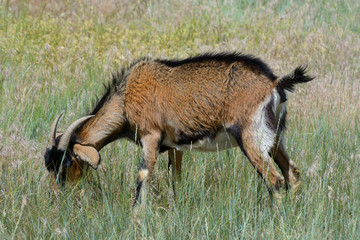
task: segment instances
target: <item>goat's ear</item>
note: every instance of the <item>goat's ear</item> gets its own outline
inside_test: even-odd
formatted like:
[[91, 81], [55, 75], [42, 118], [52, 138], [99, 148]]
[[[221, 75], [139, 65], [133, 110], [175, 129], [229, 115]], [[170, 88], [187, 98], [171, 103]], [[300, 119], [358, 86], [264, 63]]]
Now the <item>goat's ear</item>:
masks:
[[74, 144], [74, 146], [73, 150], [75, 155], [83, 161], [89, 164], [92, 168], [96, 170], [100, 162], [100, 156], [97, 150], [94, 148], [90, 146], [85, 146], [78, 144]]

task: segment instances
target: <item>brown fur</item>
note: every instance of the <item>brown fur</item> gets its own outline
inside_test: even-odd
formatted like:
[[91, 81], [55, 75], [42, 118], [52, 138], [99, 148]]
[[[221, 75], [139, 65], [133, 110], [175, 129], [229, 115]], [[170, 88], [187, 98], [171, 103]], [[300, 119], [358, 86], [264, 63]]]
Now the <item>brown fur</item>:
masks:
[[[96, 123], [106, 124], [106, 131], [113, 129], [112, 135], [121, 129], [120, 125], [112, 127], [109, 122], [119, 123], [119, 120], [108, 120], [105, 116], [109, 114], [124, 112], [132, 132], [138, 131], [137, 139], [142, 139], [144, 150], [144, 157], [150, 178], [159, 153], [153, 151], [157, 149], [162, 134], [168, 135], [173, 142], [178, 141], [180, 132], [187, 135], [206, 129], [215, 134], [219, 128], [229, 126], [239, 123], [244, 130], [244, 141], [247, 143], [245, 147], [251, 162], [258, 171], [263, 175], [268, 186], [272, 186], [276, 189], [280, 189], [282, 181], [271, 161], [264, 165], [261, 156], [257, 154], [258, 150], [251, 145], [252, 136], [249, 116], [253, 115], [256, 109], [273, 90], [278, 82], [273, 82], [259, 72], [254, 72], [240, 62], [229, 63], [214, 61], [208, 61], [191, 64], [186, 64], [180, 67], [172, 68], [160, 63], [152, 61], [143, 61], [133, 67], [127, 79], [127, 84], [123, 96], [123, 104], [118, 103], [119, 97], [115, 95], [105, 107], [90, 122], [86, 127], [95, 133], [92, 138], [101, 134], [101, 126], [97, 127]], [[82, 132], [79, 136], [85, 140], [88, 134]], [[103, 142], [93, 143], [98, 150]], [[124, 105], [124, 110], [120, 108]], [[181, 159], [177, 164], [181, 164]], [[138, 178], [142, 180], [143, 176]], [[265, 174], [268, 170], [269, 174]]]
[[122, 98], [118, 95], [114, 95], [96, 114], [96, 116], [87, 121], [82, 127], [78, 129], [76, 133], [78, 138], [81, 139], [82, 144], [92, 146], [99, 151], [103, 146], [117, 138], [113, 139], [116, 135], [122, 131], [123, 125], [125, 121], [124, 116], [124, 107]]
[[[93, 113], [95, 116], [86, 121], [75, 133], [76, 143], [85, 146], [91, 146], [98, 151], [108, 143], [117, 139], [126, 137], [139, 143], [143, 148], [143, 157], [139, 171], [136, 201], [139, 197], [143, 182], [151, 177], [158, 155], [160, 151], [169, 150], [169, 163], [175, 165], [175, 173], [179, 176], [181, 172], [182, 150], [176, 148], [195, 143], [203, 139], [214, 139], [222, 129], [232, 135], [258, 172], [264, 179], [266, 184], [271, 192], [277, 192], [283, 184], [284, 180], [277, 171], [270, 156], [262, 151], [273, 152], [274, 159], [284, 175], [286, 184], [290, 187], [299, 183], [299, 177], [298, 170], [293, 162], [288, 157], [282, 144], [276, 145], [273, 136], [277, 135], [277, 142], [280, 138], [280, 134], [267, 129], [263, 122], [257, 123], [256, 114], [263, 118], [262, 112], [269, 99], [276, 97], [277, 91], [286, 97], [284, 90], [278, 86], [281, 80], [283, 86], [292, 87], [301, 80], [310, 81], [303, 75], [304, 69], [299, 68], [296, 79], [289, 75], [286, 80], [277, 79], [260, 60], [251, 57], [243, 59], [237, 55], [226, 54], [217, 56], [208, 56], [202, 59], [192, 59], [174, 63], [158, 60], [145, 59], [133, 65], [122, 75], [121, 82], [115, 84], [102, 99], [100, 104]], [[264, 146], [256, 140], [257, 128], [259, 123], [268, 135]], [[73, 170], [75, 178], [81, 174], [83, 166], [77, 162], [78, 166]], [[271, 126], [277, 126], [279, 119], [266, 118]], [[275, 117], [275, 106], [271, 106], [267, 109]], [[269, 148], [266, 144], [272, 144]], [[88, 159], [92, 160], [90, 155]]]
[[125, 114], [133, 129], [137, 127], [140, 134], [145, 134], [151, 129], [158, 129], [165, 132], [175, 141], [179, 132], [189, 135], [195, 131], [199, 131], [205, 128], [215, 132], [219, 127], [233, 124], [239, 120], [244, 128], [249, 124], [248, 119], [254, 112], [259, 104], [269, 95], [276, 85], [264, 76], [250, 71], [240, 63], [229, 64], [221, 62], [211, 61], [193, 64], [188, 64], [182, 67], [171, 68], [152, 61], [140, 63], [132, 69], [124, 95]]

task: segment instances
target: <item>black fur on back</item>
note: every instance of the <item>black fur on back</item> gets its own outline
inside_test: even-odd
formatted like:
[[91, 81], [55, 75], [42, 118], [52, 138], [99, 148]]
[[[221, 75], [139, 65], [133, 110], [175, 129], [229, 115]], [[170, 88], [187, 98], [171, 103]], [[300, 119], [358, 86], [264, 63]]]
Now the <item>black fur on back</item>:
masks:
[[[184, 59], [180, 60], [176, 60], [156, 59], [154, 61], [164, 64], [170, 67], [175, 67], [180, 66], [184, 64], [194, 63], [208, 61], [218, 61], [231, 63], [234, 62], [242, 62], [243, 64], [254, 68], [266, 76], [272, 81], [275, 81], [277, 78], [268, 66], [262, 60], [251, 55], [247, 55], [237, 52], [225, 52], [221, 53], [206, 53], [194, 56]], [[106, 90], [102, 97], [98, 100], [93, 109], [90, 113], [90, 115], [95, 115], [111, 97], [115, 93], [120, 93], [122, 88], [125, 87], [127, 81], [127, 77], [133, 66], [142, 61], [148, 61], [152, 58], [145, 57], [137, 60], [132, 63], [127, 67], [123, 68], [112, 76], [112, 81], [105, 85]]]
[[272, 81], [275, 81], [277, 78], [268, 66], [262, 60], [251, 55], [248, 55], [237, 52], [223, 52], [221, 53], [206, 53], [194, 56], [184, 59], [180, 60], [176, 60], [156, 59], [155, 61], [166, 65], [170, 67], [177, 67], [186, 64], [201, 62], [208, 61], [217, 61], [231, 63], [236, 62], [240, 62], [247, 66], [252, 67], [266, 76]]
[[[268, 66], [262, 60], [251, 55], [248, 55], [237, 52], [224, 52], [220, 53], [206, 53], [194, 56], [184, 59], [180, 60], [176, 60], [156, 59], [154, 61], [164, 64], [170, 67], [175, 67], [180, 66], [184, 64], [194, 63], [208, 61], [219, 61], [231, 63], [234, 62], [241, 62], [245, 65], [254, 68], [266, 76], [272, 81], [275, 81], [277, 78]], [[97, 100], [95, 106], [89, 115], [95, 115], [104, 105], [115, 93], [121, 93], [121, 91], [126, 85], [127, 81], [127, 77], [133, 66], [142, 61], [146, 61], [151, 60], [151, 58], [145, 57], [137, 60], [132, 63], [127, 67], [122, 69], [116, 73], [112, 74], [112, 80], [105, 87], [105, 92], [101, 98]]]

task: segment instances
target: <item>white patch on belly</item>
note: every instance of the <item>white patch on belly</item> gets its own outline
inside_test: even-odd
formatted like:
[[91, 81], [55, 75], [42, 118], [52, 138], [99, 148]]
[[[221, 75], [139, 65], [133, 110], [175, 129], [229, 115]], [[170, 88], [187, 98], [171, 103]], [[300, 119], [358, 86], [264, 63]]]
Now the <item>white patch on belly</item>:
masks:
[[238, 146], [238, 145], [235, 138], [229, 133], [223, 129], [219, 131], [218, 131], [214, 139], [213, 139], [206, 137], [188, 145], [184, 144], [185, 145], [179, 145], [174, 143], [169, 139], [167, 135], [165, 137], [163, 141], [163, 145], [174, 148], [178, 150], [184, 151], [185, 150], [191, 150], [203, 152], [215, 152], [234, 147]]

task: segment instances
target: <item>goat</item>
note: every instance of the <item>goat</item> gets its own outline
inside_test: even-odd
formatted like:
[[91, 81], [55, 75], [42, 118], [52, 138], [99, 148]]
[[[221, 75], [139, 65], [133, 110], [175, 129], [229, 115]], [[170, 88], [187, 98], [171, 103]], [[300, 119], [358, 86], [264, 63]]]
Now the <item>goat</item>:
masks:
[[[293, 91], [296, 84], [310, 81], [314, 78], [306, 75], [306, 67], [297, 67], [292, 73], [281, 78], [275, 76], [268, 66], [258, 58], [240, 53], [208, 53], [181, 60], [168, 60], [144, 58], [135, 62], [115, 75], [107, 90], [90, 115], [77, 120], [63, 133], [57, 133], [56, 128], [62, 113], [56, 118], [51, 128], [50, 143], [45, 153], [45, 166], [63, 186], [66, 179], [75, 181], [83, 175], [84, 169], [88, 164], [95, 170], [100, 162], [99, 151], [107, 144], [117, 139], [127, 138], [142, 146], [142, 157], [137, 179], [136, 195], [134, 205], [138, 202], [144, 184], [151, 176], [159, 153], [169, 151], [169, 163], [175, 163], [175, 173], [180, 176], [182, 152], [186, 150], [209, 152], [239, 146], [264, 181], [270, 193], [278, 194], [283, 185], [288, 189], [297, 189], [301, 183], [299, 169], [286, 153], [283, 141], [283, 133], [285, 129], [286, 107], [285, 103], [289, 92]], [[271, 159], [280, 167], [283, 177], [277, 171]]]

